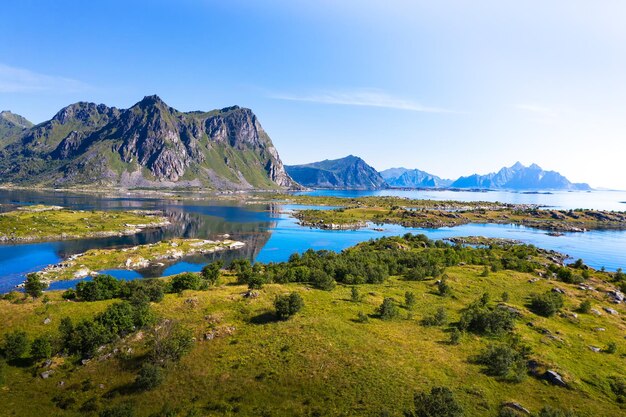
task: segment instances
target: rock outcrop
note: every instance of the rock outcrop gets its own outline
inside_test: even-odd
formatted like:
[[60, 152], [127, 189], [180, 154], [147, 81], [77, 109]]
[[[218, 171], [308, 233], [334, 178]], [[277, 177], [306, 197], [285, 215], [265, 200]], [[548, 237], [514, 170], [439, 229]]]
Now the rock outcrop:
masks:
[[297, 188], [298, 184], [288, 175], [271, 140], [252, 111], [236, 106], [208, 112], [181, 112], [169, 106], [157, 96], [148, 96], [128, 109], [119, 109], [99, 104], [81, 102], [65, 107], [50, 120], [35, 126], [25, 127], [12, 142], [0, 148], [0, 176], [4, 183], [24, 185], [71, 186], [95, 185], [133, 187], [197, 187], [234, 190], [252, 189]]
[[307, 187], [316, 188], [347, 189], [355, 189], [368, 190], [385, 188], [387, 185], [385, 181], [377, 171], [360, 158], [352, 155], [347, 156], [347, 157], [335, 160], [327, 160], [301, 165], [286, 166], [287, 173], [297, 182]]

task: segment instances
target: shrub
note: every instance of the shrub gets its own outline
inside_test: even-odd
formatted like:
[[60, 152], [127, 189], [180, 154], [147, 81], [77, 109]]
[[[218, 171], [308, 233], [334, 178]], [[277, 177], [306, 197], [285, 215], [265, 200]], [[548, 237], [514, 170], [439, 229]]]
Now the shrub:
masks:
[[252, 290], [257, 290], [262, 288], [265, 283], [265, 279], [261, 274], [253, 272], [248, 278], [247, 283], [249, 289]]
[[177, 362], [193, 348], [193, 336], [191, 330], [183, 326], [176, 321], [166, 320], [159, 326], [154, 329], [150, 343], [151, 350], [150, 355], [155, 363], [163, 363], [167, 361]]
[[22, 331], [14, 331], [9, 333], [5, 334], [3, 347], [4, 355], [8, 361], [17, 359], [27, 352], [29, 343], [28, 338], [26, 332]]
[[161, 366], [150, 363], [143, 363], [139, 372], [135, 380], [135, 385], [137, 389], [145, 391], [150, 390], [155, 388], [161, 384], [164, 378], [164, 374], [163, 369]]
[[68, 300], [74, 300], [77, 298], [77, 294], [75, 290], [73, 289], [68, 289], [62, 293], [62, 298]]
[[327, 273], [320, 269], [312, 269], [310, 275], [310, 281], [313, 286], [319, 289], [329, 291], [335, 288], [336, 284], [335, 280]]
[[39, 336], [32, 341], [31, 348], [31, 355], [35, 360], [42, 359], [46, 359], [52, 357], [52, 347], [50, 339], [48, 336]]
[[616, 353], [617, 349], [617, 344], [614, 342], [609, 342], [604, 350], [605, 353], [612, 354]]
[[489, 345], [476, 359], [476, 362], [485, 366], [485, 374], [495, 376], [501, 379], [513, 382], [520, 382], [526, 375], [527, 370], [526, 363], [528, 356], [530, 352], [528, 347], [522, 344], [517, 339], [506, 343], [494, 344]]
[[396, 318], [399, 314], [399, 310], [395, 301], [393, 298], [388, 297], [383, 299], [383, 303], [379, 306], [378, 311], [381, 319], [386, 320], [390, 320]]
[[359, 312], [357, 316], [356, 322], [357, 321], [359, 323], [365, 323], [369, 321], [369, 320], [368, 316], [364, 313], [363, 312]]
[[481, 272], [480, 276], [483, 277], [488, 277], [490, 272], [489, 266], [485, 265], [482, 272]]
[[122, 286], [121, 282], [115, 278], [109, 275], [97, 275], [90, 281], [85, 281], [79, 282], [76, 286], [76, 294], [79, 299], [86, 301], [94, 301], [110, 299], [119, 297], [121, 292]]
[[203, 278], [207, 281], [209, 285], [213, 286], [218, 285], [220, 278], [220, 271], [224, 263], [220, 260], [211, 263], [202, 268], [201, 274]]
[[426, 326], [440, 326], [446, 324], [447, 320], [448, 320], [447, 313], [444, 307], [439, 307], [435, 313], [431, 315], [424, 317], [422, 323]]
[[445, 276], [437, 282], [437, 287], [439, 295], [444, 296], [442, 297], [449, 296], [451, 293], [451, 287], [447, 284], [447, 280]]
[[161, 302], [164, 296], [165, 282], [159, 279], [139, 279], [126, 282], [122, 291], [123, 293], [123, 297], [135, 305], [150, 302]]
[[354, 302], [360, 302], [361, 298], [361, 296], [357, 287], [355, 286], [354, 285], [351, 289], [351, 300]]
[[27, 275], [26, 280], [24, 284], [24, 289], [27, 294], [34, 298], [38, 298], [42, 295], [44, 290], [48, 289], [48, 284], [42, 281], [37, 273], [31, 273]]
[[413, 309], [416, 304], [417, 300], [416, 295], [412, 292], [408, 291], [406, 292], [405, 293], [405, 304], [408, 309]]
[[562, 294], [550, 291], [543, 294], [535, 294], [531, 296], [530, 309], [537, 314], [546, 317], [552, 316], [558, 312], [563, 306], [564, 302]]
[[458, 345], [460, 342], [462, 336], [462, 332], [457, 328], [455, 327], [451, 329], [450, 337], [450, 341], [449, 341], [451, 345]]
[[175, 293], [180, 293], [186, 290], [199, 290], [202, 285], [202, 281], [199, 275], [194, 273], [184, 273], [176, 276], [171, 280], [170, 285], [171, 291]]
[[414, 410], [406, 413], [407, 416], [418, 417], [462, 417], [464, 413], [463, 408], [456, 400], [452, 391], [446, 387], [433, 387], [429, 393], [425, 392], [416, 393], [414, 396]]
[[480, 334], [499, 334], [513, 330], [515, 318], [515, 314], [504, 308], [490, 308], [489, 306], [483, 305], [482, 300], [478, 300], [462, 311], [458, 326], [460, 330], [465, 330]]
[[274, 301], [274, 305], [277, 316], [281, 319], [285, 320], [292, 316], [298, 312], [303, 308], [304, 304], [302, 297], [296, 292], [290, 294], [277, 296]]
[[591, 310], [591, 302], [588, 300], [584, 300], [579, 306], [577, 310], [579, 313], [588, 314]]
[[506, 303], [507, 302], [508, 302], [510, 298], [509, 293], [505, 291], [505, 292], [502, 293], [501, 297], [502, 301]]

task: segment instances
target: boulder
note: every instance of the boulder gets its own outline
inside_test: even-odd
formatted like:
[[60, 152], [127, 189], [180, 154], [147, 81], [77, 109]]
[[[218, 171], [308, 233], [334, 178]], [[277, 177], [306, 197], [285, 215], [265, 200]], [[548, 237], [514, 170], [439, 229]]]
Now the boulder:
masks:
[[615, 309], [608, 307], [604, 307], [603, 310], [612, 315], [619, 315], [618, 311], [615, 310]]
[[566, 387], [567, 385], [560, 374], [553, 370], [548, 370], [544, 373], [543, 377], [549, 382], [554, 385], [560, 386], [562, 387]]
[[504, 408], [509, 408], [524, 414], [530, 415], [532, 413], [531, 412], [520, 404], [516, 402], [507, 402], [502, 404], [503, 409]]

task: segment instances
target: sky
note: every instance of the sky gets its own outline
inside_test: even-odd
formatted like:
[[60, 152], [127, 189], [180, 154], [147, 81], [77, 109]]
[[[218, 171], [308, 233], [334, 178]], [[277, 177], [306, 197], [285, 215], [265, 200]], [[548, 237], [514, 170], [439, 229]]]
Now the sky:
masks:
[[487, 1], [355, 0], [248, 0], [45, 1], [22, 0], [3, 3], [0, 18], [0, 110], [11, 110], [37, 123], [49, 119], [61, 108], [76, 101], [91, 101], [127, 109], [146, 95], [158, 94], [166, 103], [182, 111], [207, 110], [238, 104], [253, 109], [287, 165], [357, 155], [379, 170], [399, 166], [421, 169], [446, 178], [494, 171], [519, 161], [560, 172], [575, 182], [589, 182], [592, 186], [626, 189], [626, 24], [626, 2], [620, 0]]

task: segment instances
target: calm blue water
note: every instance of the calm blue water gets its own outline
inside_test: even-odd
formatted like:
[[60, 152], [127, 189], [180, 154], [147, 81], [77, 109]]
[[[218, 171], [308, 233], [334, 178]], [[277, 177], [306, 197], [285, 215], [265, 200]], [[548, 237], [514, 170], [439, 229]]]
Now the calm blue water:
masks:
[[350, 190], [316, 190], [299, 193], [308, 195], [323, 196], [355, 197], [368, 196], [396, 196], [414, 199], [448, 200], [467, 201], [484, 201], [520, 204], [533, 204], [556, 209], [573, 209], [580, 208], [617, 211], [626, 211], [626, 191], [602, 191], [580, 192], [557, 191], [546, 193], [532, 193], [501, 191], [488, 191], [474, 192], [470, 191], [430, 190], [405, 190], [387, 189], [385, 190], [364, 191]]
[[[155, 242], [164, 239], [176, 237], [218, 238], [226, 232], [234, 239], [244, 241], [247, 245], [241, 250], [189, 257], [171, 265], [138, 271], [115, 270], [105, 271], [121, 279], [133, 279], [144, 277], [167, 276], [186, 271], [198, 271], [207, 263], [215, 259], [222, 259], [227, 262], [238, 257], [264, 262], [287, 260], [290, 254], [313, 248], [339, 251], [362, 241], [389, 235], [401, 235], [408, 232], [425, 234], [434, 239], [474, 235], [514, 239], [568, 254], [575, 259], [582, 258], [590, 265], [597, 268], [604, 266], [611, 271], [626, 266], [626, 231], [595, 231], [583, 233], [569, 233], [559, 237], [549, 236], [543, 231], [512, 225], [465, 225], [453, 228], [429, 229], [408, 228], [392, 225], [383, 226], [383, 232], [366, 229], [351, 231], [334, 231], [314, 229], [300, 226], [286, 213], [297, 206], [279, 205], [247, 205], [234, 202], [144, 199], [122, 197], [112, 198], [98, 198], [91, 196], [75, 196], [59, 193], [16, 192], [0, 191], [0, 208], [6, 209], [18, 205], [39, 203], [54, 204], [83, 209], [121, 209], [138, 208], [163, 210], [173, 224], [162, 230], [147, 231], [134, 236], [16, 245], [0, 245], [0, 293], [8, 291], [21, 282], [25, 274], [92, 248], [115, 248]], [[596, 193], [565, 193], [545, 195], [506, 193], [494, 193], [489, 200], [490, 193], [411, 191], [406, 192], [390, 191], [395, 194], [423, 198], [478, 200], [531, 203], [566, 208], [573, 200], [572, 195], [579, 195], [583, 202]], [[626, 198], [623, 193], [600, 192], [594, 208], [625, 207], [619, 201]], [[53, 284], [55, 289], [68, 288], [76, 284], [75, 280]], [[363, 193], [333, 191], [333, 195], [355, 196]], [[520, 198], [535, 201], [519, 201]]]

